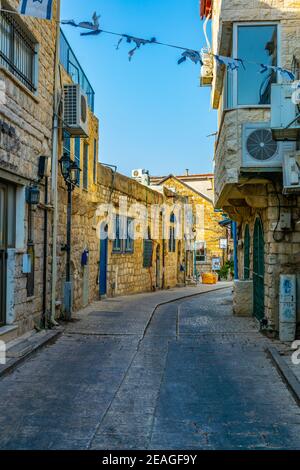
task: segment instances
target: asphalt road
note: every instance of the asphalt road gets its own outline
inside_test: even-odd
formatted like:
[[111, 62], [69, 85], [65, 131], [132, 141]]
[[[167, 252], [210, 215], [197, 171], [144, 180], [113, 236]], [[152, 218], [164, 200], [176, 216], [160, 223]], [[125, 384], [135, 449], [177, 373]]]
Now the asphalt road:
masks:
[[0, 449], [7, 449], [180, 449], [300, 449], [300, 410], [265, 353], [266, 339], [258, 333], [252, 320], [232, 317], [231, 289], [201, 295], [162, 306], [152, 315], [146, 307], [147, 297], [131, 295], [129, 303], [116, 299], [102, 303], [99, 311], [89, 311], [81, 321], [71, 324], [56, 343], [43, 349], [10, 375], [0, 379]]

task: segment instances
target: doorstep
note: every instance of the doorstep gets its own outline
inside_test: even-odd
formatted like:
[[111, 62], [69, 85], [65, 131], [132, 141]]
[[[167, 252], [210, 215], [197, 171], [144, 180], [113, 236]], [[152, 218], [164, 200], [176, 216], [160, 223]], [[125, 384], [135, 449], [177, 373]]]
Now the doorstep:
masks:
[[[27, 359], [33, 354], [40, 349], [45, 346], [55, 341], [63, 332], [63, 328], [59, 327], [56, 327], [50, 330], [44, 330], [40, 332], [33, 332], [25, 335], [6, 343], [6, 364], [0, 364], [0, 377], [1, 377], [11, 372], [19, 365]], [[0, 338], [1, 341], [1, 335]]]

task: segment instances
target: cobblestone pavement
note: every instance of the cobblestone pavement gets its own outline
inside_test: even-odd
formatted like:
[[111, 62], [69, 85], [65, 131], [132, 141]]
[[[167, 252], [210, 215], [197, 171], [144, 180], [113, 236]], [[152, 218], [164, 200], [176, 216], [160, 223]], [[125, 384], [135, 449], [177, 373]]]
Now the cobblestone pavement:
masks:
[[0, 448], [5, 449], [252, 449], [300, 449], [300, 411], [263, 349], [270, 342], [257, 332], [252, 319], [232, 317], [231, 289], [227, 289], [198, 296], [159, 307], [152, 316], [149, 304], [155, 301], [156, 294], [108, 300], [87, 309], [81, 321], [70, 324], [65, 333], [55, 344], [43, 349], [10, 375], [0, 380]]

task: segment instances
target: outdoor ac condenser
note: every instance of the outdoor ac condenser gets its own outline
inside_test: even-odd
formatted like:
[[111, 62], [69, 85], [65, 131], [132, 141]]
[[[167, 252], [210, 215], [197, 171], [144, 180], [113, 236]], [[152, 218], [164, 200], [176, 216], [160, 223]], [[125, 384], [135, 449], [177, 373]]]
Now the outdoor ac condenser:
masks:
[[88, 105], [87, 96], [84, 94], [79, 85], [75, 84], [70, 84], [68, 85], [64, 85], [64, 109], [63, 116], [64, 128], [71, 136], [78, 137], [88, 137]]
[[300, 96], [300, 89], [299, 91], [289, 83], [290, 84], [273, 84], [271, 94], [271, 127], [274, 140], [296, 140], [300, 135], [300, 102], [298, 99]]
[[295, 147], [294, 142], [278, 142], [273, 139], [272, 133], [269, 122], [251, 122], [243, 124], [243, 143], [242, 166], [243, 169], [251, 168], [264, 169], [264, 171], [271, 171], [274, 169], [282, 167], [284, 152], [293, 151]]
[[287, 195], [290, 194], [296, 194], [300, 193], [300, 152], [295, 151], [293, 152], [287, 152], [284, 154], [283, 177], [283, 193]]

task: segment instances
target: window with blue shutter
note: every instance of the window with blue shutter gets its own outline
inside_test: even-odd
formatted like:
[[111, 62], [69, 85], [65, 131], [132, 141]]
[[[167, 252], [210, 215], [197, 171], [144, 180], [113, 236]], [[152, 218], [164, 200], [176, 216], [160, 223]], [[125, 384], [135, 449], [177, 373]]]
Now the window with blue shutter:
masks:
[[[80, 138], [76, 137], [74, 141], [74, 158], [75, 162], [80, 169], [81, 167], [81, 142]], [[79, 173], [77, 183], [76, 182], [77, 186], [80, 186], [80, 171]]]
[[83, 188], [87, 190], [88, 188], [88, 160], [89, 148], [88, 144], [84, 143], [83, 163]]

